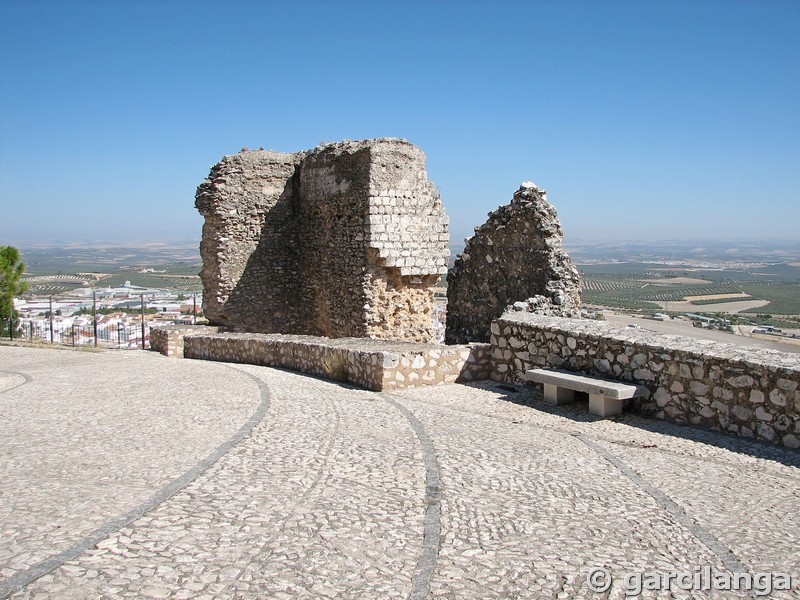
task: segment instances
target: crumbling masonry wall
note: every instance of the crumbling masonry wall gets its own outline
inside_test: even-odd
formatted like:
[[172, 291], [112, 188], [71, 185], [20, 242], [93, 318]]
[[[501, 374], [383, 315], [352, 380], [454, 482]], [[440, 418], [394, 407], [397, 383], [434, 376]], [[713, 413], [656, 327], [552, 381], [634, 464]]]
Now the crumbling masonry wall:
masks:
[[477, 228], [448, 274], [448, 310], [446, 336], [446, 344], [489, 341], [491, 321], [501, 316], [507, 307], [513, 304], [515, 309], [540, 314], [569, 317], [578, 316], [580, 301], [580, 275], [562, 247], [563, 232], [555, 210], [547, 201], [546, 192], [530, 182], [524, 182], [514, 195], [511, 203], [492, 212], [485, 224]]
[[200, 249], [203, 265], [201, 276], [204, 288], [203, 305], [206, 314], [212, 323], [254, 331], [270, 331], [293, 330], [301, 324], [297, 310], [300, 271], [297, 256], [297, 241], [292, 204], [294, 191], [293, 178], [302, 155], [281, 153], [260, 150], [227, 156], [212, 168], [208, 177], [197, 189], [196, 206], [205, 219]]
[[205, 314], [212, 323], [237, 331], [318, 335], [332, 337], [365, 337], [431, 342], [434, 335], [431, 317], [433, 306], [432, 286], [446, 270], [449, 255], [447, 221], [436, 187], [427, 179], [424, 155], [416, 146], [397, 138], [327, 144], [310, 151], [288, 154], [261, 150], [224, 157], [197, 190], [196, 205], [205, 218], [201, 248]]

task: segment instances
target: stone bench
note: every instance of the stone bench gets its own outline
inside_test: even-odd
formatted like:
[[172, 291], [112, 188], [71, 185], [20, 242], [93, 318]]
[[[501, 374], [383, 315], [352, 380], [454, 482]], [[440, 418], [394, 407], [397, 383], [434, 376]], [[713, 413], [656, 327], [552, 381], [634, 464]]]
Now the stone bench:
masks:
[[647, 389], [643, 386], [605, 380], [594, 377], [553, 369], [534, 369], [525, 371], [528, 380], [544, 384], [544, 400], [549, 403], [557, 405], [574, 401], [574, 392], [585, 392], [589, 394], [589, 413], [603, 417], [621, 414], [624, 399], [646, 395]]

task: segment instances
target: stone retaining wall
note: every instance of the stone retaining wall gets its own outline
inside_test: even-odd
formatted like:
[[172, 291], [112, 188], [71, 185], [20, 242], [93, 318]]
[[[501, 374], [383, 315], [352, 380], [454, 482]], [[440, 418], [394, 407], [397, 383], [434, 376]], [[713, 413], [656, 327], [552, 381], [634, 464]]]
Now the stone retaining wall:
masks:
[[184, 354], [184, 338], [191, 335], [217, 333], [220, 328], [211, 326], [170, 326], [161, 327], [153, 327], [150, 331], [150, 348], [166, 356], [170, 357], [183, 358]]
[[629, 401], [641, 413], [674, 422], [691, 424], [730, 432], [795, 448], [800, 447], [800, 355], [678, 336], [657, 334], [636, 329], [622, 329], [603, 322], [540, 316], [522, 312], [508, 312], [491, 324], [491, 379], [512, 382], [524, 382], [526, 369], [545, 367], [559, 368], [645, 385], [650, 392], [649, 397]]
[[419, 386], [489, 379], [489, 344], [446, 346], [386, 341], [361, 338], [329, 338], [299, 335], [201, 332], [201, 328], [167, 328], [159, 331], [158, 341], [151, 344], [153, 349], [170, 356], [281, 367], [321, 376], [338, 381], [352, 383], [368, 389], [377, 391]]

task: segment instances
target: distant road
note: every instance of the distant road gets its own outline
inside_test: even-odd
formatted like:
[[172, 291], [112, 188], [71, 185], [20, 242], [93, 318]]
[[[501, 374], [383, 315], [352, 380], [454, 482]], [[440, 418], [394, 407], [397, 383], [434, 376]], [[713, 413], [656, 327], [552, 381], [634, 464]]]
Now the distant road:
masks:
[[705, 339], [752, 347], [764, 348], [786, 352], [800, 353], [800, 344], [795, 344], [762, 339], [756, 339], [716, 330], [711, 330], [693, 327], [690, 322], [680, 320], [660, 321], [645, 319], [640, 316], [622, 315], [612, 315], [605, 312], [605, 317], [607, 322], [622, 326], [634, 323], [645, 329], [661, 333], [679, 335], [700, 339]]
[[679, 312], [693, 312], [700, 311], [708, 313], [712, 313], [719, 312], [723, 313], [734, 314], [757, 308], [763, 307], [771, 303], [767, 300], [743, 300], [741, 301], [732, 301], [701, 305], [694, 304], [690, 301], [653, 301], [664, 309]]

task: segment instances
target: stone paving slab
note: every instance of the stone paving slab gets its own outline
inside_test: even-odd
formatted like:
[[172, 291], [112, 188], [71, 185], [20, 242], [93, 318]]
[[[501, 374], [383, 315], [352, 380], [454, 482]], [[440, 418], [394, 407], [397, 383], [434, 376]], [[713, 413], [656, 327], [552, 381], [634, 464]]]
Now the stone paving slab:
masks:
[[[0, 473], [5, 484], [0, 488], [0, 592], [19, 598], [625, 598], [624, 574], [699, 570], [792, 573], [795, 590], [772, 593], [771, 598], [797, 598], [799, 593], [800, 452], [628, 415], [612, 420], [595, 419], [581, 403], [564, 407], [544, 404], [537, 390], [492, 384], [449, 385], [379, 394], [267, 367], [173, 360], [139, 352], [96, 353], [0, 348], [0, 372], [17, 374], [15, 389], [0, 387]], [[238, 431], [246, 431], [178, 489], [161, 497], [151, 508], [81, 548], [79, 540], [146, 500], [200, 462]], [[748, 598], [745, 592], [643, 591], [642, 598]], [[16, 590], [8, 584], [68, 547], [81, 549]], [[588, 573], [594, 567], [606, 568], [615, 579], [609, 590], [597, 595], [589, 588]]]

